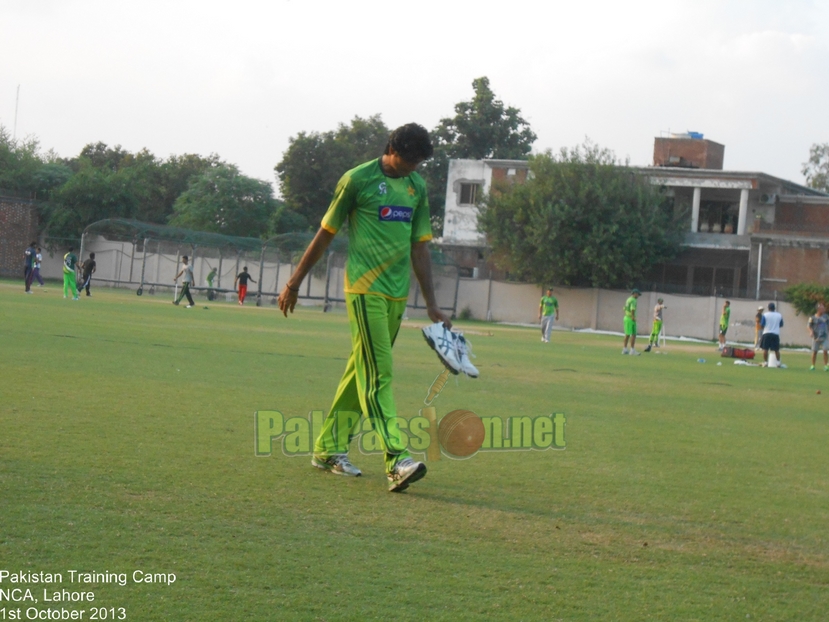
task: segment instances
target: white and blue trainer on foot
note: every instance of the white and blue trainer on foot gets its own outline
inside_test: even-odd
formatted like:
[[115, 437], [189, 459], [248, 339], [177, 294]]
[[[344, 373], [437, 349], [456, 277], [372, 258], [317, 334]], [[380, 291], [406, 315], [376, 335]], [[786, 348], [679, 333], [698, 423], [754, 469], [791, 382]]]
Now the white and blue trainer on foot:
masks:
[[390, 483], [389, 488], [389, 492], [401, 492], [408, 488], [409, 485], [421, 479], [426, 475], [427, 469], [424, 463], [415, 461], [411, 458], [404, 458], [397, 463], [392, 471], [387, 476]]
[[329, 458], [313, 456], [312, 461], [312, 465], [316, 468], [330, 472], [337, 475], [343, 475], [347, 476], [358, 477], [362, 475], [362, 471], [349, 462], [347, 455], [341, 454], [328, 457]]

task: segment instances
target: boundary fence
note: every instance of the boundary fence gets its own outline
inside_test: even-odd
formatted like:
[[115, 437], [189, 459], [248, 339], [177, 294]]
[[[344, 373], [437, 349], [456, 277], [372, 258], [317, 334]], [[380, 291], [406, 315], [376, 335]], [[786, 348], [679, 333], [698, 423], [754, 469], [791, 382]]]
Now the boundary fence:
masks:
[[[294, 271], [303, 253], [313, 237], [312, 233], [290, 233], [264, 240], [257, 238], [244, 238], [199, 232], [121, 219], [110, 219], [88, 225], [82, 236], [79, 255], [81, 262], [94, 251], [97, 267], [93, 282], [107, 286], [133, 289], [137, 295], [151, 295], [175, 289], [174, 277], [182, 267], [181, 257], [188, 256], [196, 278], [192, 292], [212, 300], [224, 296], [228, 301], [236, 297], [235, 278], [246, 267], [256, 283], [247, 290], [257, 306], [276, 304], [278, 295]], [[299, 296], [299, 304], [321, 304], [327, 310], [345, 302], [343, 288], [347, 242], [345, 236], [337, 236], [329, 247], [327, 254], [313, 269], [303, 284]], [[432, 247], [433, 282], [439, 307], [454, 314], [457, 308], [460, 278], [457, 265], [437, 248]], [[412, 278], [408, 306], [411, 310], [426, 310], [416, 279]], [[60, 258], [48, 262], [43, 271], [46, 278], [61, 278]], [[211, 284], [206, 278], [215, 271]]]

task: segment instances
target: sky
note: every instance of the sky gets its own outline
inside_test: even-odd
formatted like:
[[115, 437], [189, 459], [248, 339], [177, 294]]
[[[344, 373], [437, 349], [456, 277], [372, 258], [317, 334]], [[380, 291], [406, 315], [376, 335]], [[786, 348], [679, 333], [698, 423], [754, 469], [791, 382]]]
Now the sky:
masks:
[[250, 176], [276, 184], [274, 168], [298, 132], [326, 132], [354, 118], [379, 114], [390, 129], [413, 120], [432, 130], [442, 118], [453, 116], [455, 103], [472, 99], [472, 80], [485, 75], [499, 100], [519, 109], [537, 135], [534, 152], [576, 146], [587, 138], [641, 167], [652, 163], [653, 137], [692, 130], [724, 145], [726, 170], [759, 171], [803, 184], [802, 168], [812, 144], [829, 142], [829, 0], [559, 1], [424, 0], [417, 2], [286, 0], [217, 2], [212, 0], [0, 0], [0, 124], [19, 138], [36, 137], [44, 151], [51, 149], [64, 158], [77, 155], [84, 145], [99, 141], [135, 152], [145, 147], [160, 158], [187, 153], [216, 154]]

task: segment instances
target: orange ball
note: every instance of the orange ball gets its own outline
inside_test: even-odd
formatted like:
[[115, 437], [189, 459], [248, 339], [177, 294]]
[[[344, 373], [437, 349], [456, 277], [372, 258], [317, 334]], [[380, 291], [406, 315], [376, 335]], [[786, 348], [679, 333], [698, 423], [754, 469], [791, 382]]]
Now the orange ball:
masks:
[[479, 416], [470, 410], [454, 410], [441, 419], [439, 425], [439, 441], [446, 453], [453, 457], [460, 458], [468, 457], [476, 453], [481, 447], [485, 438], [485, 428]]

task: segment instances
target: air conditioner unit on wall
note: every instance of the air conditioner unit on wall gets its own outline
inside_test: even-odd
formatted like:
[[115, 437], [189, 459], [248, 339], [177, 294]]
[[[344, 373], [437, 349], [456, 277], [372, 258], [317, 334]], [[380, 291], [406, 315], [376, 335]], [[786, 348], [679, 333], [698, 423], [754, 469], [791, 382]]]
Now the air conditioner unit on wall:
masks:
[[772, 205], [776, 204], [777, 200], [777, 194], [763, 193], [760, 195], [759, 204]]

